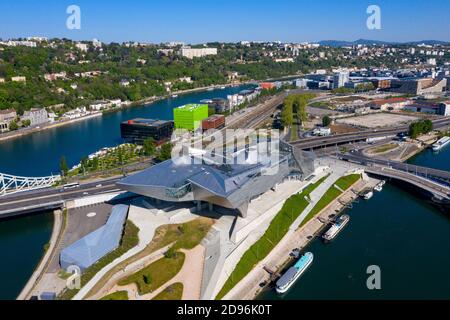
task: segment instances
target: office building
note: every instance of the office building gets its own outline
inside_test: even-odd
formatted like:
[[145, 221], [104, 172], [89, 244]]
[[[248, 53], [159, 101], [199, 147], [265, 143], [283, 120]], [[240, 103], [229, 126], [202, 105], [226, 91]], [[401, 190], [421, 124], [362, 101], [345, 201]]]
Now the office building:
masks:
[[174, 121], [176, 129], [184, 129], [188, 130], [193, 131], [197, 130], [201, 125], [202, 120], [207, 119], [209, 115], [208, 104], [188, 104], [174, 109]]
[[120, 126], [121, 132], [121, 136], [126, 142], [136, 144], [142, 145], [145, 140], [149, 138], [153, 138], [157, 144], [159, 144], [170, 139], [173, 131], [174, 125], [173, 121], [169, 121], [149, 119], [134, 119], [124, 122], [122, 122]]

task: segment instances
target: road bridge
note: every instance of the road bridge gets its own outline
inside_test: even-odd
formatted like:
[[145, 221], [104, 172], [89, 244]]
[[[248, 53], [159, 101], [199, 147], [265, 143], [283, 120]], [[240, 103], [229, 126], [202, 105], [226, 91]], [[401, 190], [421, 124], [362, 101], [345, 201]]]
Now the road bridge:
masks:
[[[312, 137], [291, 141], [290, 144], [302, 149], [307, 150], [339, 145], [362, 141], [365, 141], [371, 138], [392, 137], [402, 133], [408, 133], [409, 129], [409, 126], [398, 126], [400, 127], [386, 129], [374, 130], [368, 130], [350, 133], [336, 135], [325, 137]], [[440, 129], [450, 126], [450, 117], [433, 120], [434, 129]]]
[[65, 203], [68, 201], [89, 196], [120, 191], [115, 184], [121, 177], [99, 182], [83, 184], [73, 189], [56, 188], [36, 190], [7, 195], [0, 198], [0, 219], [19, 215], [46, 211], [64, 207]]
[[439, 202], [450, 203], [450, 172], [398, 162], [365, 157], [360, 155], [342, 154], [338, 154], [336, 155], [339, 159], [357, 163], [365, 166], [365, 170], [367, 173], [402, 181], [421, 189], [431, 194], [433, 198]]

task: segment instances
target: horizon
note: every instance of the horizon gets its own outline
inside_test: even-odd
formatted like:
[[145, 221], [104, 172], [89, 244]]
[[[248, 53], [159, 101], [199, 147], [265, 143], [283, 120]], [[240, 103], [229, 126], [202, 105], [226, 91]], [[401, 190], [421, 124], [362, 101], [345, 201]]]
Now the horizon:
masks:
[[[174, 41], [195, 44], [212, 42], [231, 43], [242, 41], [264, 42], [279, 41], [286, 43], [316, 42], [329, 40], [350, 42], [361, 39], [394, 43], [406, 43], [430, 40], [450, 42], [450, 22], [446, 17], [447, 7], [450, 11], [450, 2], [443, 0], [437, 0], [432, 7], [418, 0], [401, 0], [393, 2], [386, 0], [379, 0], [375, 3], [365, 0], [359, 1], [355, 0], [338, 3], [328, 0], [317, 3], [310, 3], [303, 1], [281, 0], [275, 5], [267, 0], [248, 0], [244, 2], [235, 0], [213, 2], [205, 0], [189, 1], [174, 0], [170, 4], [159, 1], [146, 2], [141, 0], [134, 0], [135, 5], [112, 1], [97, 1], [93, 3], [85, 0], [71, 1], [58, 1], [44, 0], [39, 3], [31, 3], [27, 1], [0, 3], [0, 38], [5, 39], [39, 36], [50, 38], [65, 38], [77, 41], [90, 41], [95, 38], [105, 43], [118, 42], [164, 43]], [[66, 12], [69, 5], [78, 5], [81, 11], [81, 30], [70, 30], [65, 26], [69, 16]], [[365, 24], [368, 18], [367, 7], [374, 4], [381, 8], [381, 29], [369, 30]]]

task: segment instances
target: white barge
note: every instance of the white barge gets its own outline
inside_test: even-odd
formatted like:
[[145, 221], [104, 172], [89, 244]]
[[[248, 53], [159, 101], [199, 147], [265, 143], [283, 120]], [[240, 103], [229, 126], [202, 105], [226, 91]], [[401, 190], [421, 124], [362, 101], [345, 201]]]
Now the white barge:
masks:
[[311, 264], [313, 262], [314, 256], [311, 252], [307, 252], [298, 260], [294, 266], [287, 270], [285, 274], [277, 281], [276, 286], [276, 292], [280, 294], [286, 293], [291, 287], [298, 279], [308, 268]]
[[337, 220], [323, 235], [322, 238], [326, 241], [328, 242], [333, 240], [348, 223], [350, 219], [351, 218], [347, 215], [341, 215]]
[[443, 148], [449, 144], [450, 144], [450, 137], [443, 137], [434, 144], [432, 146], [433, 151], [439, 151]]

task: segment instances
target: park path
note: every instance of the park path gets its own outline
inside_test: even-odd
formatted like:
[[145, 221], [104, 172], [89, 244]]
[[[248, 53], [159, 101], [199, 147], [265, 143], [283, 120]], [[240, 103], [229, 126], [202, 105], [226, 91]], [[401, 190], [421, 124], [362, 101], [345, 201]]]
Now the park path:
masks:
[[[185, 260], [180, 272], [166, 283], [151, 293], [140, 296], [136, 284], [131, 284], [124, 286], [115, 285], [104, 295], [108, 295], [118, 291], [127, 291], [128, 293], [129, 300], [151, 300], [163, 291], [169, 286], [176, 283], [183, 283], [183, 291], [182, 300], [200, 300], [201, 291], [202, 273], [205, 256], [205, 248], [201, 244], [191, 250], [179, 250], [185, 254]], [[156, 258], [155, 260], [159, 259], [163, 256]]]

